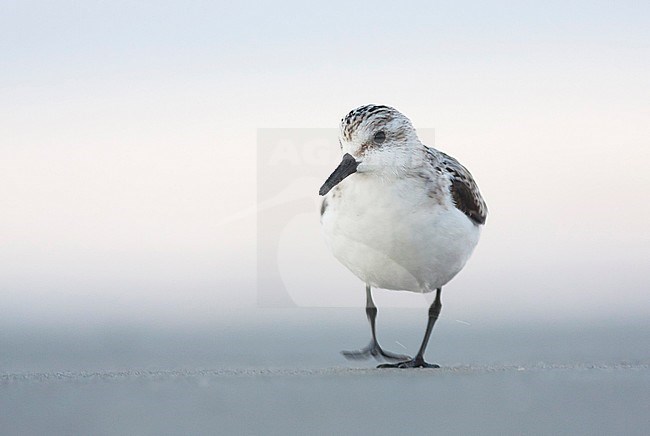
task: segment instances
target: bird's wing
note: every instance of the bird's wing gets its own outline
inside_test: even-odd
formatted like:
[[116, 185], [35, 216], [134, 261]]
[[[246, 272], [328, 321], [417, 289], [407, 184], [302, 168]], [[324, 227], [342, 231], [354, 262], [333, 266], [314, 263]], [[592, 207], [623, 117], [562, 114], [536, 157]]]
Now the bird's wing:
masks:
[[448, 173], [451, 181], [449, 189], [457, 209], [461, 211], [476, 224], [484, 224], [487, 216], [487, 206], [481, 195], [477, 185], [471, 174], [465, 167], [452, 157], [440, 152], [441, 158], [439, 164], [442, 170]]

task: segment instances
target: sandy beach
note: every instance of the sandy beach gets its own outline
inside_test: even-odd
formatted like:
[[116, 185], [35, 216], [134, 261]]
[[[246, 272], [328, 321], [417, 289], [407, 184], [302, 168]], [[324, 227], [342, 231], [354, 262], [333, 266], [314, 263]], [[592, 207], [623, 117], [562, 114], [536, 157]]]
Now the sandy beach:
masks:
[[[256, 325], [206, 328], [97, 327], [86, 332], [3, 329], [0, 375], [0, 427], [5, 435], [46, 434], [389, 434], [402, 433], [455, 434], [645, 434], [649, 424], [648, 405], [650, 401], [650, 358], [641, 345], [648, 342], [650, 329], [641, 322], [614, 326], [559, 326], [543, 329], [538, 326], [478, 328], [444, 321], [435, 335], [429, 356], [443, 366], [436, 370], [376, 370], [373, 362], [347, 362], [336, 349], [365, 343], [366, 327], [352, 312], [344, 314], [334, 323], [324, 321], [332, 316], [300, 314], [292, 317], [271, 317]], [[415, 347], [419, 334], [416, 323], [399, 323], [400, 314], [383, 324], [385, 343], [393, 348]]]

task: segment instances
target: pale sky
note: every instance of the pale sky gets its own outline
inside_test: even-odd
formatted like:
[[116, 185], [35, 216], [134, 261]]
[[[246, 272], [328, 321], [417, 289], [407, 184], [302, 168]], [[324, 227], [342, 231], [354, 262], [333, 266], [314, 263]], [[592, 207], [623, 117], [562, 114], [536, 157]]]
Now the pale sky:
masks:
[[[7, 320], [129, 319], [162, 316], [205, 320], [233, 310], [258, 307], [257, 239], [258, 129], [335, 129], [346, 111], [366, 103], [390, 104], [411, 118], [415, 127], [435, 133], [435, 146], [460, 159], [474, 174], [491, 211], [481, 240], [467, 267], [445, 290], [445, 310], [462, 320], [483, 317], [554, 319], [650, 316], [650, 232], [648, 228], [650, 180], [650, 5], [642, 2], [506, 2], [417, 2], [407, 6], [394, 2], [330, 2], [314, 6], [300, 2], [237, 4], [230, 2], [9, 1], [0, 7], [0, 318]], [[363, 285], [333, 259], [322, 241], [318, 223], [318, 188], [338, 160], [336, 138], [325, 139], [301, 150], [320, 152], [289, 163], [286, 175], [297, 174], [287, 198], [307, 201], [281, 230], [276, 257], [285, 290], [297, 306], [363, 306]], [[421, 296], [379, 292], [378, 305], [424, 307]]]

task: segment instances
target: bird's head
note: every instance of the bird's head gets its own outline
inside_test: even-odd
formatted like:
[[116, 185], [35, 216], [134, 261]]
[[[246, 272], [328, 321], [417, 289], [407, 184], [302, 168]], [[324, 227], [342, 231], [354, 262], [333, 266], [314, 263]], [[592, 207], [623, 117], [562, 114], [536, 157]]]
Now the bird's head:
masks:
[[381, 105], [366, 105], [350, 111], [341, 121], [339, 136], [339, 140], [343, 156], [341, 163], [322, 186], [319, 195], [325, 195], [335, 186], [347, 177], [355, 173], [373, 173], [386, 176], [397, 175], [414, 165], [414, 159], [420, 158], [418, 153], [412, 153], [414, 149], [422, 146], [409, 119], [394, 108]]

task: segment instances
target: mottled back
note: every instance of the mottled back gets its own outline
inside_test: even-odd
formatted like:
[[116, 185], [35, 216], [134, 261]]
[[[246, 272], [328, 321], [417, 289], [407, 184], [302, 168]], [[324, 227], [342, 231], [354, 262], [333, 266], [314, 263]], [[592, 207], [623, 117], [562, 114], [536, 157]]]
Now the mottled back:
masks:
[[455, 206], [474, 222], [481, 225], [485, 223], [487, 215], [487, 206], [479, 191], [478, 187], [471, 174], [465, 167], [452, 157], [442, 152], [438, 151], [440, 157], [439, 162], [439, 167], [450, 176], [450, 190]]

